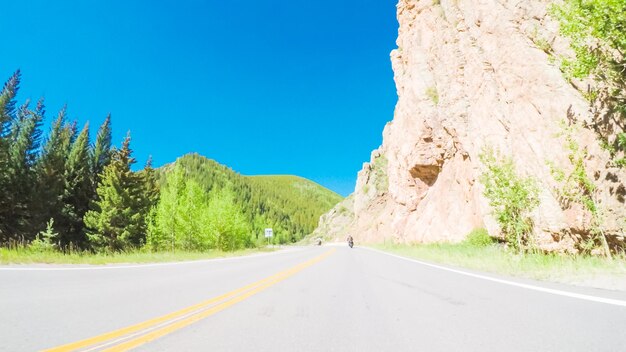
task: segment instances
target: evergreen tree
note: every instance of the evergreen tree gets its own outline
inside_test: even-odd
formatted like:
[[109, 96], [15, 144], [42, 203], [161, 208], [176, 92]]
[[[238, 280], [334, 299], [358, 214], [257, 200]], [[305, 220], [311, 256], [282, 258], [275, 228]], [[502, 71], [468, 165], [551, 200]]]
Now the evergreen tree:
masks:
[[5, 84], [0, 92], [0, 137], [5, 137], [10, 129], [12, 120], [15, 118], [15, 109], [16, 103], [15, 98], [19, 89], [19, 86], [21, 78], [21, 73], [18, 69], [9, 79]]
[[17, 117], [11, 129], [9, 152], [9, 161], [6, 171], [8, 175], [7, 181], [8, 189], [8, 198], [11, 203], [7, 212], [8, 216], [4, 224], [13, 234], [29, 240], [34, 239], [34, 233], [32, 227], [32, 208], [36, 176], [34, 172], [34, 167], [41, 136], [41, 127], [44, 111], [43, 100], [39, 100], [36, 111], [29, 111], [28, 106], [28, 101], [20, 107], [17, 113]]
[[99, 176], [103, 171], [105, 166], [109, 164], [111, 157], [111, 116], [109, 114], [99, 129], [97, 135], [95, 144], [93, 148], [92, 159], [92, 171], [94, 194], [99, 181]]
[[[43, 152], [36, 166], [37, 172], [37, 191], [40, 201], [36, 203], [34, 211], [36, 215], [35, 224], [36, 233], [44, 229], [48, 220], [53, 218], [57, 228], [66, 228], [69, 226], [66, 220], [61, 214], [63, 207], [63, 198], [65, 187], [66, 164], [74, 135], [75, 127], [66, 122], [66, 109], [64, 106], [60, 111], [56, 119], [53, 123], [50, 133], [43, 147]], [[68, 242], [61, 242], [62, 246], [68, 245]]]
[[150, 156], [145, 164], [144, 169], [139, 172], [138, 175], [142, 188], [141, 198], [143, 202], [140, 207], [142, 213], [142, 217], [147, 220], [142, 224], [141, 233], [147, 235], [149, 218], [152, 210], [158, 202], [159, 196], [158, 176], [156, 170], [152, 166], [152, 157]]
[[15, 118], [15, 97], [19, 88], [20, 78], [20, 72], [18, 69], [5, 84], [0, 92], [0, 241], [4, 242], [8, 240], [14, 235], [10, 228], [11, 214], [13, 206], [13, 196], [10, 183], [10, 174], [9, 170], [10, 158], [9, 148], [11, 140], [10, 134], [12, 123]]
[[158, 203], [159, 197], [159, 184], [158, 175], [156, 171], [152, 166], [152, 156], [149, 157], [143, 169], [139, 173], [143, 183], [146, 203], [145, 208], [150, 209]]
[[69, 154], [66, 164], [64, 179], [65, 184], [63, 192], [62, 202], [63, 208], [61, 214], [65, 227], [56, 226], [61, 236], [60, 239], [62, 243], [72, 243], [80, 246], [84, 245], [86, 238], [84, 231], [83, 217], [88, 209], [90, 201], [92, 197], [90, 153], [89, 144], [89, 124], [87, 123], [72, 145]]
[[141, 208], [145, 203], [143, 196], [143, 187], [140, 177], [135, 173], [131, 171], [131, 165], [135, 162], [130, 147], [130, 134], [128, 134], [122, 145], [121, 149], [113, 151], [111, 163], [103, 169], [102, 177], [97, 189], [98, 199], [92, 203], [91, 208], [85, 215], [84, 220], [89, 241], [93, 248], [97, 250], [109, 250], [116, 251], [139, 246], [143, 243], [145, 234], [141, 232], [145, 225], [145, 211]]

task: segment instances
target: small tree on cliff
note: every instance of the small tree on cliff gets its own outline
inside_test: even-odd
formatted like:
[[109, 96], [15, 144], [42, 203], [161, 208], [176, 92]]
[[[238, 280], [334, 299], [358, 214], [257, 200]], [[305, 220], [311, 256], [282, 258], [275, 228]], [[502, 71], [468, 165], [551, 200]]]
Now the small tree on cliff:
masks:
[[581, 248], [586, 252], [590, 252], [598, 243], [602, 246], [605, 256], [610, 259], [612, 258], [610, 248], [603, 228], [604, 222], [601, 204], [597, 200], [597, 187], [590, 177], [585, 165], [585, 161], [588, 156], [588, 150], [577, 141], [576, 133], [583, 127], [577, 124], [569, 125], [562, 121], [561, 126], [562, 131], [557, 136], [564, 138], [565, 146], [568, 152], [567, 159], [569, 160], [571, 167], [568, 172], [560, 168], [557, 168], [553, 163], [549, 163], [552, 175], [556, 181], [560, 183], [560, 187], [556, 188], [558, 194], [562, 203], [565, 207], [569, 207], [569, 203], [577, 203], [583, 206], [591, 215], [591, 222], [589, 230], [590, 236], [589, 240]]

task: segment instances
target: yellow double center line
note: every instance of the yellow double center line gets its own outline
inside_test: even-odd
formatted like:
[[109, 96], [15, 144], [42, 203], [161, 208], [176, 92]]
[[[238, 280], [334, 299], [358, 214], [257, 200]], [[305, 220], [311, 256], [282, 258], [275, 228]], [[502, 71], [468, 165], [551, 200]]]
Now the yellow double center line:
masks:
[[126, 351], [156, 339], [200, 320], [227, 308], [250, 297], [324, 259], [336, 251], [334, 248], [321, 255], [279, 273], [219, 296], [180, 310], [140, 323], [90, 338], [45, 350], [44, 352], [64, 352], [82, 350], [86, 351], [101, 350], [109, 352], [116, 351]]

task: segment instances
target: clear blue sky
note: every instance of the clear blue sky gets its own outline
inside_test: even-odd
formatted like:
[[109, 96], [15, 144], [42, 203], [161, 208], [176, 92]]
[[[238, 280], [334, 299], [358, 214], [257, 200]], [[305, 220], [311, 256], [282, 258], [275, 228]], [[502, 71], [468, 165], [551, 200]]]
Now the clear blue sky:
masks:
[[0, 29], [3, 38], [0, 50], [0, 78], [3, 82], [19, 67], [24, 75], [18, 101], [45, 96], [49, 122], [66, 102], [69, 116], [82, 126], [87, 121], [91, 123], [92, 138], [107, 114], [112, 113], [114, 143], [118, 146], [129, 129], [133, 139], [131, 144], [140, 167], [151, 154], [156, 167], [171, 162], [184, 153], [196, 152], [225, 164], [243, 174], [292, 174], [309, 178], [345, 196], [353, 191], [357, 172], [373, 150], [380, 145], [382, 128], [393, 116], [396, 94], [389, 58], [397, 33], [395, 10], [396, 0], [264, 0], [148, 1], [25, 1], [3, 2]]

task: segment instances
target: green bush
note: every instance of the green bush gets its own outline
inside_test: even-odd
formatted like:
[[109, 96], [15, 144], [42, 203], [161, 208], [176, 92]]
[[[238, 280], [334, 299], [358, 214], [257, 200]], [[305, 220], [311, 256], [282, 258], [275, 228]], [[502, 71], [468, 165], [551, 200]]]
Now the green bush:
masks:
[[529, 213], [539, 205], [537, 181], [531, 177], [522, 177], [517, 174], [512, 159], [503, 157], [486, 148], [479, 157], [485, 168], [479, 179], [484, 184], [485, 188], [484, 194], [487, 198], [494, 211], [495, 218], [500, 226], [506, 240], [511, 247], [520, 252], [534, 248], [531, 234], [533, 225]]
[[483, 228], [478, 228], [471, 231], [468, 235], [463, 243], [471, 246], [478, 247], [485, 247], [490, 245], [495, 242], [493, 238], [489, 235], [487, 230]]
[[[591, 125], [600, 135], [613, 155], [616, 166], [623, 167], [626, 163], [623, 154], [626, 150], [626, 134], [623, 129], [626, 122], [626, 8], [623, 0], [563, 0], [550, 6], [550, 14], [559, 22], [561, 34], [569, 39], [574, 57], [560, 57], [561, 68], [567, 78], [585, 79], [590, 78], [596, 81], [596, 85], [589, 88], [585, 95], [592, 103], [600, 98], [603, 112], [597, 115]], [[613, 121], [620, 127], [613, 136], [613, 128], [605, 128], [606, 121]], [[613, 115], [607, 118], [606, 114]], [[615, 153], [621, 152], [620, 156]]]
[[54, 232], [53, 225], [54, 221], [51, 217], [47, 224], [47, 227], [45, 231], [41, 231], [36, 237], [28, 246], [29, 249], [35, 252], [47, 252], [55, 250], [59, 248], [55, 242], [58, 238], [58, 233]]
[[589, 254], [595, 248], [597, 244], [601, 245], [607, 257], [611, 257], [610, 249], [603, 229], [604, 225], [603, 212], [600, 202], [597, 201], [597, 188], [593, 181], [589, 176], [585, 165], [585, 161], [588, 157], [588, 152], [586, 146], [581, 146], [576, 137], [576, 133], [582, 127], [575, 124], [569, 127], [564, 121], [561, 125], [562, 131], [559, 136], [564, 138], [565, 146], [568, 152], [567, 158], [571, 164], [571, 168], [568, 172], [558, 167], [553, 163], [547, 163], [550, 167], [552, 176], [560, 185], [556, 191], [565, 207], [569, 207], [569, 203], [577, 203], [581, 205], [592, 214], [592, 219], [589, 230], [591, 238], [581, 245], [583, 253]]
[[388, 161], [385, 155], [382, 154], [373, 160], [372, 164], [372, 168], [374, 176], [374, 185], [378, 194], [381, 194], [387, 192], [389, 187], [388, 177], [387, 173]]
[[430, 100], [436, 105], [438, 105], [439, 101], [439, 95], [436, 87], [435, 86], [431, 86], [426, 89], [425, 93]]

